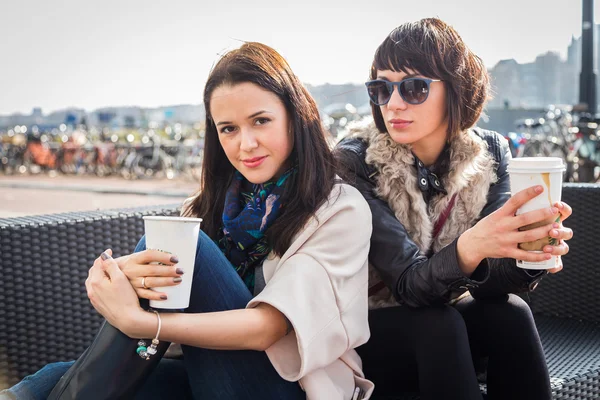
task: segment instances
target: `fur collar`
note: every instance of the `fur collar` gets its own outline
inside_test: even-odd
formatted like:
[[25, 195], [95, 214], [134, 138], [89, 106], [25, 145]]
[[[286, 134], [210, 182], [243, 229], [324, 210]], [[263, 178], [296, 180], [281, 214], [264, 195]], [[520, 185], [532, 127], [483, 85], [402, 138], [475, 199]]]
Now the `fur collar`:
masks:
[[[450, 156], [449, 173], [441, 179], [448, 195], [437, 195], [427, 205], [418, 187], [416, 170], [410, 145], [402, 145], [394, 142], [388, 134], [379, 132], [376, 126], [372, 123], [353, 126], [350, 130], [351, 136], [362, 138], [367, 141], [366, 162], [378, 170], [376, 194], [388, 203], [398, 220], [403, 224], [411, 238], [418, 246], [423, 254], [427, 254], [431, 248], [435, 253], [448, 245], [465, 231], [475, 224], [487, 201], [487, 195], [491, 184], [497, 181], [495, 160], [488, 150], [487, 143], [471, 130], [465, 132], [450, 143]], [[370, 304], [372, 308], [397, 304], [387, 288], [370, 298]], [[446, 209], [451, 199], [456, 194], [455, 204], [437, 238], [432, 238], [435, 222]], [[370, 268], [370, 286], [380, 281], [374, 269]]]

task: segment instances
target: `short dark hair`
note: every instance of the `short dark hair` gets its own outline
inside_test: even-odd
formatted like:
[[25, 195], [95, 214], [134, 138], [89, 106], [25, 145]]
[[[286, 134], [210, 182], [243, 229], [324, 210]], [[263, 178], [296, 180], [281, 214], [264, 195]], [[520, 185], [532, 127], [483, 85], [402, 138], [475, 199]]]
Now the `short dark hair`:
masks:
[[222, 56], [211, 72], [204, 88], [204, 103], [206, 111], [206, 123], [205, 142], [200, 191], [191, 204], [185, 208], [184, 215], [203, 217], [202, 230], [213, 240], [217, 239], [222, 225], [222, 215], [226, 193], [234, 175], [235, 169], [227, 158], [219, 142], [217, 130], [210, 111], [211, 94], [218, 88], [224, 85], [234, 85], [242, 83], [252, 83], [275, 94], [285, 106], [294, 138], [293, 150], [290, 156], [292, 161], [297, 167], [297, 172], [291, 176], [282, 198], [282, 211], [271, 227], [266, 231], [265, 235], [275, 254], [281, 256], [286, 251], [295, 235], [300, 231], [321, 205], [327, 201], [335, 181], [335, 162], [327, 141], [316, 103], [307, 90], [293, 72], [285, 59], [273, 49], [261, 43], [248, 42]]
[[[473, 126], [479, 118], [489, 93], [489, 77], [483, 61], [468, 48], [454, 28], [437, 18], [426, 18], [415, 22], [406, 23], [394, 29], [378, 47], [375, 54], [370, 73], [372, 79], [376, 79], [377, 70], [392, 70], [398, 72], [405, 72], [409, 69], [429, 78], [442, 80], [447, 90], [447, 106], [448, 132], [450, 138]], [[371, 103], [373, 117], [377, 128], [382, 132], [387, 132], [380, 107]]]

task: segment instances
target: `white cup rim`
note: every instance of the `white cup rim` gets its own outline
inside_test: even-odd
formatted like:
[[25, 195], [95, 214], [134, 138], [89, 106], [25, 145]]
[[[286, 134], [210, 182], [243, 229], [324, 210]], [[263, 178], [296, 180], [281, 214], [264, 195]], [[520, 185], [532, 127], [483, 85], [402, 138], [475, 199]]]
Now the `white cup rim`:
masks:
[[145, 220], [156, 221], [162, 221], [181, 222], [185, 222], [198, 223], [203, 221], [203, 219], [201, 218], [184, 217], [162, 216], [143, 216], [144, 221]]
[[541, 168], [525, 167], [519, 168], [521, 167], [511, 168], [509, 167], [507, 170], [508, 172], [513, 174], [524, 173], [561, 173], [567, 169], [565, 167], [545, 168]]
[[556, 157], [520, 157], [509, 160], [507, 169], [509, 173], [514, 172], [516, 173], [521, 172], [527, 173], [528, 172], [538, 173], [563, 171], [566, 170], [566, 166], [562, 158]]

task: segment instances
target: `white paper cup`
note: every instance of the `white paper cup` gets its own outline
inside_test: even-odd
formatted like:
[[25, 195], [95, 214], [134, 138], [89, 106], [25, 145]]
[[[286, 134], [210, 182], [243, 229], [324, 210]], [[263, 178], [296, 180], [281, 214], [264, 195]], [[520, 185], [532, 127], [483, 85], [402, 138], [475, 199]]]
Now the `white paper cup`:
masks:
[[159, 309], [186, 309], [189, 305], [199, 231], [202, 218], [193, 218], [158, 216], [144, 216], [146, 248], [164, 251], [177, 256], [179, 261], [176, 265], [184, 271], [181, 282], [177, 286], [159, 287], [152, 288], [152, 290], [163, 292], [167, 295], [167, 300], [150, 300], [150, 306]]
[[[565, 167], [562, 158], [552, 157], [524, 157], [509, 160], [508, 170], [510, 177], [511, 190], [512, 196], [520, 191], [533, 186], [540, 185], [545, 189], [542, 193], [526, 203], [517, 211], [517, 215], [531, 211], [551, 207], [557, 202], [561, 200], [562, 184], [562, 178]], [[517, 260], [516, 264], [519, 268], [540, 270], [558, 267], [559, 263], [559, 256], [554, 256], [549, 261], [533, 262]], [[543, 247], [549, 244], [556, 244], [556, 239], [548, 237], [537, 241], [519, 244], [520, 248], [538, 253], [543, 253]], [[522, 230], [532, 229], [536, 227], [560, 221], [560, 214], [541, 222], [522, 228]]]

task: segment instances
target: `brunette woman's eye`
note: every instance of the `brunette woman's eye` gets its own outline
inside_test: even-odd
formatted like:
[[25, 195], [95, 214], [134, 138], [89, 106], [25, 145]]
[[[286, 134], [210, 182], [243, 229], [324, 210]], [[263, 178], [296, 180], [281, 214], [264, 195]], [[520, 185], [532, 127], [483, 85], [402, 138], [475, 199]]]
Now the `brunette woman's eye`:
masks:
[[225, 134], [233, 132], [236, 129], [232, 126], [225, 126], [221, 128], [220, 132]]
[[255, 125], [263, 125], [269, 122], [270, 120], [269, 118], [261, 117], [260, 117], [255, 120]]

